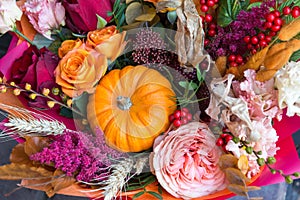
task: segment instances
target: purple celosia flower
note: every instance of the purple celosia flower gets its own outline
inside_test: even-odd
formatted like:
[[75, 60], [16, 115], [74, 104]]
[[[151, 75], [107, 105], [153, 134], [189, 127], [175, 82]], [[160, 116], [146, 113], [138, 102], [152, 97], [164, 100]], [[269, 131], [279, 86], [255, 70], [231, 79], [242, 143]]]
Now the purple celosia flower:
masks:
[[109, 157], [114, 158], [119, 158], [125, 155], [112, 149], [107, 146], [104, 139], [103, 132], [98, 129], [96, 132], [95, 136], [89, 135], [85, 133], [72, 131], [68, 131], [63, 135], [53, 137], [53, 142], [47, 147], [42, 150], [42, 151], [31, 156], [30, 159], [40, 162], [44, 164], [53, 165], [55, 168], [60, 169], [65, 172], [69, 176], [75, 176], [76, 180], [89, 181], [95, 179], [100, 179], [106, 175], [107, 171], [103, 169], [111, 164]]

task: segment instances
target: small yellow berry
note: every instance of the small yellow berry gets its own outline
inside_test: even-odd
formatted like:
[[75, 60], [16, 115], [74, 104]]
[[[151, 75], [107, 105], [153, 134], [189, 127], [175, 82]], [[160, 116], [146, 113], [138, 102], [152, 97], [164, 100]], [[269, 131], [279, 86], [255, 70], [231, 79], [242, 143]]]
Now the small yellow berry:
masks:
[[43, 88], [42, 94], [45, 96], [48, 96], [50, 92], [51, 91], [47, 88]]
[[1, 93], [5, 93], [7, 90], [8, 89], [4, 86], [0, 86], [0, 91]]
[[53, 108], [55, 104], [55, 102], [53, 101], [47, 101], [47, 104], [49, 108]]
[[10, 82], [11, 87], [12, 86], [16, 86], [15, 82]]
[[31, 85], [28, 83], [26, 83], [25, 86], [25, 90], [31, 90]]
[[3, 83], [3, 79], [4, 78], [0, 77], [0, 83]]
[[68, 99], [67, 102], [66, 102], [68, 107], [71, 107], [72, 105], [72, 99]]
[[20, 95], [21, 92], [20, 89], [17, 88], [13, 90], [13, 94], [17, 96]]
[[35, 99], [37, 95], [35, 93], [31, 93], [29, 96], [30, 99], [34, 100]]
[[88, 123], [87, 119], [83, 119], [82, 122], [83, 125], [87, 125]]

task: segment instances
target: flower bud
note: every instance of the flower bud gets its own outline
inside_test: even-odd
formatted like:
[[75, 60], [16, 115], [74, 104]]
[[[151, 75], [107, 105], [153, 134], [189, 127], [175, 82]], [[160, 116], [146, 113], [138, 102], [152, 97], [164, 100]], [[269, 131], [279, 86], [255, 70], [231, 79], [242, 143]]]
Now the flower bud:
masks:
[[72, 99], [68, 99], [67, 102], [66, 102], [68, 107], [71, 107], [72, 105]]
[[0, 83], [3, 83], [3, 79], [4, 78], [0, 77]]
[[16, 96], [20, 95], [21, 92], [20, 89], [16, 88], [13, 90], [13, 94]]
[[2, 85], [1, 87], [0, 85], [0, 91], [1, 93], [5, 93], [7, 90], [6, 86]]
[[47, 88], [43, 88], [42, 94], [45, 96], [48, 96], [50, 92], [51, 91]]
[[276, 159], [273, 157], [268, 157], [267, 160], [268, 165], [269, 164], [273, 164], [276, 163]]
[[31, 85], [28, 83], [26, 83], [25, 86], [25, 90], [31, 90]]
[[248, 154], [252, 154], [253, 150], [253, 147], [246, 147], [246, 149], [245, 149]]
[[276, 170], [274, 169], [270, 169], [270, 171], [272, 174], [276, 174]]
[[263, 166], [265, 164], [265, 160], [263, 158], [259, 158], [258, 157], [257, 162], [259, 166]]
[[37, 95], [35, 93], [31, 93], [29, 96], [30, 99], [34, 100], [35, 99]]
[[300, 176], [300, 173], [299, 172], [295, 172], [294, 174], [293, 172], [293, 176], [298, 177]]
[[53, 101], [47, 101], [47, 104], [49, 108], [53, 108], [55, 104], [55, 102]]
[[285, 178], [285, 182], [289, 184], [292, 184], [293, 183], [293, 179], [289, 176], [286, 176]]
[[12, 86], [16, 86], [15, 82], [10, 82], [11, 87]]
[[59, 88], [52, 88], [52, 94], [54, 95], [58, 95], [60, 91]]

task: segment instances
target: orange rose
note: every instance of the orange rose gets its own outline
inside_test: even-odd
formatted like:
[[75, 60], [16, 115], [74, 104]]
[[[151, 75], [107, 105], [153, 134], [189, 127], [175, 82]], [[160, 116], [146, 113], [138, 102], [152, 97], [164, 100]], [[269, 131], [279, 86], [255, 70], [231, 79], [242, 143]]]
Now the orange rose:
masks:
[[111, 26], [107, 27], [100, 29], [88, 32], [87, 39], [86, 43], [87, 47], [91, 48], [95, 48], [96, 46], [100, 44], [104, 41], [108, 39], [112, 36], [118, 33], [116, 26]]
[[123, 33], [116, 34], [112, 36], [108, 39], [104, 41], [100, 44], [95, 47], [95, 50], [100, 53], [105, 55], [111, 61], [113, 61], [121, 54], [125, 47], [127, 43], [128, 42], [125, 42], [126, 31], [121, 32]]
[[61, 45], [58, 50], [58, 54], [59, 58], [63, 58], [68, 52], [74, 49], [78, 48], [83, 44], [81, 40], [79, 38], [76, 40], [65, 40]]
[[90, 52], [84, 49], [74, 49], [67, 53], [62, 59], [55, 70], [56, 83], [62, 87], [62, 91], [67, 95], [71, 97], [75, 97], [80, 96], [83, 92], [94, 93], [94, 86], [106, 72], [108, 65], [106, 56], [97, 52], [93, 50]]

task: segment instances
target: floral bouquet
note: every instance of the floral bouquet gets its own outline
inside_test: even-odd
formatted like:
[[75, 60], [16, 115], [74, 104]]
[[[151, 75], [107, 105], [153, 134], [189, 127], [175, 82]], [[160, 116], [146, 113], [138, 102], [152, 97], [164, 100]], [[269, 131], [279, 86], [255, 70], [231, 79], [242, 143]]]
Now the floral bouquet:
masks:
[[0, 5], [0, 34], [10, 34], [12, 38], [6, 53], [0, 60], [0, 114], [6, 118], [0, 123], [2, 142], [17, 139], [18, 143], [13, 149], [10, 156], [11, 163], [0, 167], [0, 179], [11, 180], [21, 180], [19, 186], [44, 191], [50, 196], [61, 194], [109, 200], [124, 196], [129, 199], [223, 199], [236, 194], [250, 199], [248, 192], [265, 185], [285, 181], [291, 184], [299, 175], [300, 162], [291, 135], [299, 129], [300, 113], [300, 0], [279, 1], [271, 0], [259, 1], [237, 0], [51, 0], [1, 0]]

